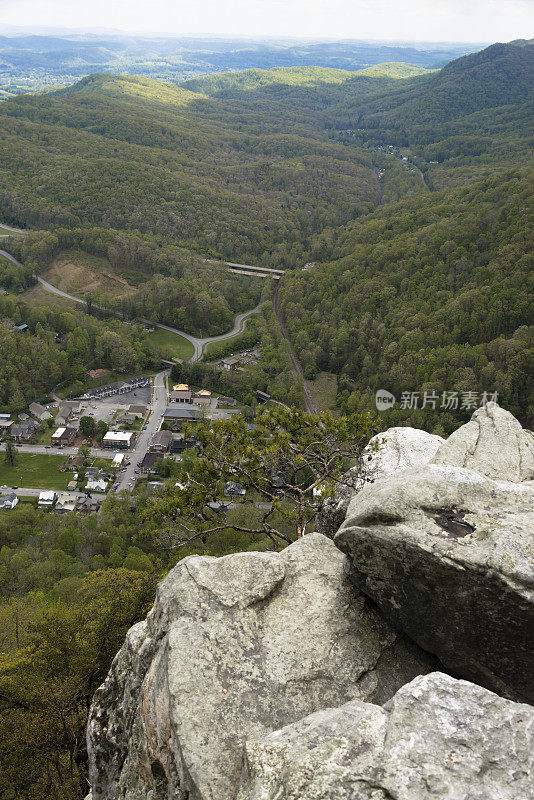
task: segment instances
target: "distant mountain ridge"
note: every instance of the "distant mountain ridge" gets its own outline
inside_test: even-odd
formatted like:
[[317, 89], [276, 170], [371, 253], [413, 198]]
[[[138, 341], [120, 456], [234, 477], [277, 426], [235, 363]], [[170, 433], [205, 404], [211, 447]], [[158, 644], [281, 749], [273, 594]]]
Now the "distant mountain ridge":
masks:
[[192, 90], [214, 95], [231, 91], [247, 91], [280, 85], [302, 87], [329, 84], [341, 84], [358, 79], [362, 76], [377, 78], [386, 78], [401, 79], [428, 74], [434, 71], [423, 67], [402, 62], [384, 62], [362, 70], [352, 71], [320, 66], [275, 67], [267, 70], [253, 69], [236, 72], [219, 73], [182, 82], [183, 87]]
[[383, 126], [397, 128], [408, 123], [409, 125], [449, 121], [463, 115], [489, 108], [534, 100], [534, 47], [511, 44], [495, 44], [477, 53], [470, 54], [449, 63], [438, 72], [415, 84], [398, 88], [386, 97], [378, 96], [369, 101], [360, 113], [360, 124], [364, 126]]

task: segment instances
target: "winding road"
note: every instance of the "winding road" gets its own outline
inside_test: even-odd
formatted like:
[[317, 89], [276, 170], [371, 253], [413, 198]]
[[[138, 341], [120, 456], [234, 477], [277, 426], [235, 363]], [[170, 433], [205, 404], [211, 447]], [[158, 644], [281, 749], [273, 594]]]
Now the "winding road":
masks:
[[245, 328], [247, 318], [254, 314], [259, 313], [260, 305], [250, 310], [237, 315], [235, 319], [234, 327], [227, 333], [212, 337], [202, 338], [195, 337], [185, 332], [166, 325], [146, 320], [142, 321], [179, 335], [188, 340], [194, 346], [194, 354], [189, 360], [190, 363], [195, 363], [201, 359], [207, 346], [212, 343], [227, 340], [243, 332]]
[[[15, 233], [23, 234], [27, 232], [21, 229], [10, 226], [4, 223], [0, 223], [0, 229], [6, 230]], [[0, 234], [0, 238], [9, 238], [10, 234]]]
[[[194, 352], [188, 362], [195, 363], [201, 359], [207, 346], [212, 343], [227, 340], [241, 333], [245, 328], [247, 318], [254, 314], [258, 313], [260, 309], [260, 304], [254, 308], [248, 311], [238, 314], [235, 319], [235, 323], [232, 329], [226, 333], [216, 336], [204, 338], [198, 338], [184, 331], [159, 323], [146, 319], [141, 320], [142, 322], [162, 329], [178, 335], [189, 341], [194, 346]], [[68, 300], [85, 305], [85, 301], [82, 299], [69, 294], [61, 290], [39, 276], [35, 276], [40, 285], [47, 291]], [[0, 250], [0, 255], [3, 256], [13, 263], [22, 266], [11, 254], [4, 250]]]

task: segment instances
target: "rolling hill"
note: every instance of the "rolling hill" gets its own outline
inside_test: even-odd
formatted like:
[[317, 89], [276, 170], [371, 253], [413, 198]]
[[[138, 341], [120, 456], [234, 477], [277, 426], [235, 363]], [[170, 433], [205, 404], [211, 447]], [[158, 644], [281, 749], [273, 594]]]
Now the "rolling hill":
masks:
[[329, 127], [340, 132], [340, 137], [357, 145], [374, 148], [391, 145], [409, 149], [409, 154], [424, 173], [429, 186], [435, 189], [462, 184], [485, 177], [525, 162], [532, 157], [534, 102], [534, 47], [526, 42], [495, 45], [452, 62], [438, 72], [412, 80], [403, 81], [384, 92], [361, 98], [356, 102], [340, 97], [339, 102], [330, 107]]
[[305, 117], [287, 107], [261, 109], [253, 103], [225, 101], [146, 79], [96, 75], [56, 94], [19, 97], [0, 104], [0, 139], [4, 157], [0, 180], [0, 204], [5, 220], [36, 228], [95, 226], [136, 231], [213, 255], [239, 260], [259, 259], [268, 252], [271, 266], [295, 264], [305, 254], [309, 237], [326, 226], [339, 225], [375, 206], [380, 191], [369, 159], [362, 153], [326, 139]]

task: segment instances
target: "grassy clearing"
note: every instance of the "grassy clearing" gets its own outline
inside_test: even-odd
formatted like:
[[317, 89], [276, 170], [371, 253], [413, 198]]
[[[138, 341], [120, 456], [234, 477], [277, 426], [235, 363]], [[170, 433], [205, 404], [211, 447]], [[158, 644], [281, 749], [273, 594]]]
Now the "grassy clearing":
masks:
[[155, 345], [161, 348], [167, 358], [178, 358], [184, 360], [191, 358], [194, 352], [194, 347], [188, 340], [178, 334], [160, 328], [156, 328], [154, 332], [150, 333], [147, 338]]
[[97, 469], [101, 469], [107, 471], [111, 470], [112, 459], [102, 458], [97, 458], [92, 461], [91, 466]]
[[325, 411], [336, 411], [337, 379], [334, 374], [327, 372], [320, 372], [313, 381], [306, 381], [306, 384], [321, 409]]
[[30, 488], [66, 490], [68, 481], [72, 479], [72, 473], [59, 471], [59, 467], [66, 462], [66, 456], [21, 453], [17, 453], [15, 467], [8, 467], [5, 462], [5, 455], [2, 451], [0, 455], [0, 485], [15, 486], [25, 488]]
[[20, 295], [21, 298], [33, 306], [45, 306], [57, 311], [75, 313], [85, 308], [85, 306], [52, 293], [45, 290], [39, 283], [34, 286]]

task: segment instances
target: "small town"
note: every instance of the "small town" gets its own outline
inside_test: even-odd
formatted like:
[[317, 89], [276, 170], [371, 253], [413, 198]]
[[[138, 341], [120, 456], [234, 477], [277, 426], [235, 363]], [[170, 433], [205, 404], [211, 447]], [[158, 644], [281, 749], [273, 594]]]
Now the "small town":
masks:
[[[235, 398], [214, 394], [209, 389], [192, 387], [184, 383], [171, 384], [168, 370], [152, 377], [138, 376], [88, 390], [75, 400], [60, 400], [45, 405], [33, 401], [26, 411], [16, 416], [0, 412], [0, 449], [3, 453], [3, 463], [0, 467], [0, 511], [10, 511], [20, 502], [29, 502], [44, 510], [52, 510], [58, 514], [73, 512], [83, 515], [98, 513], [107, 494], [144, 488], [151, 494], [163, 486], [162, 475], [179, 474], [184, 451], [195, 447], [194, 427], [197, 423], [229, 419], [242, 410]], [[221, 359], [220, 370], [236, 370], [258, 353]], [[229, 487], [228, 497], [240, 496], [240, 488]], [[93, 370], [88, 373], [88, 378], [97, 378], [101, 371]], [[264, 402], [270, 396], [260, 391], [257, 399]], [[161, 467], [167, 459], [174, 467]]]

